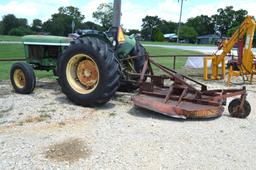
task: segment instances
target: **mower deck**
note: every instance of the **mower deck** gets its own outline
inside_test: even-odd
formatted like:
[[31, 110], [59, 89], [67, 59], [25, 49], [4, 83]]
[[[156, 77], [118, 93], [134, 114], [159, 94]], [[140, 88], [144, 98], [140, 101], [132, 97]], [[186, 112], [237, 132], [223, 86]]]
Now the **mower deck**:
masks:
[[[208, 90], [206, 85], [203, 84], [184, 75], [180, 75], [175, 71], [155, 62], [151, 59], [148, 56], [140, 76], [140, 84], [139, 93], [132, 97], [135, 106], [143, 108], [149, 110], [154, 111], [167, 116], [186, 119], [187, 118], [201, 119], [206, 118], [212, 118], [221, 116], [224, 110], [223, 104], [225, 106], [227, 98], [231, 97], [240, 96], [240, 98], [234, 102], [229, 107], [230, 114], [236, 117], [244, 118], [250, 114], [250, 108], [246, 99], [246, 88], [244, 87], [240, 89], [222, 89]], [[154, 75], [153, 70], [151, 66], [152, 64], [156, 67], [160, 69], [164, 74], [160, 76]], [[147, 75], [146, 72], [150, 72]]]
[[191, 118], [199, 118], [197, 119], [204, 118], [212, 118], [221, 116], [224, 110], [224, 107], [220, 106], [214, 106], [198, 104], [186, 101], [182, 101], [179, 103], [175, 100], [169, 100], [165, 103], [164, 99], [159, 97], [150, 96], [142, 94], [133, 97], [133, 101], [135, 105], [135, 106], [139, 107], [156, 112], [157, 112], [164, 115], [176, 118], [180, 118], [184, 119]]

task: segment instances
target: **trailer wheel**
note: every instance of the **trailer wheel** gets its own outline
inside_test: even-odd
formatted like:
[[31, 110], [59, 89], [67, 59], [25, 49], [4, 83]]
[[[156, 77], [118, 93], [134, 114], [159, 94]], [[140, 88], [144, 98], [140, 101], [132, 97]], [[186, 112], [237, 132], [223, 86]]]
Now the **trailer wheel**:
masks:
[[242, 118], [246, 118], [248, 115], [249, 117], [249, 115], [251, 111], [251, 107], [248, 101], [246, 100], [245, 99], [244, 104], [241, 111], [239, 108], [241, 102], [239, 98], [238, 98], [233, 100], [229, 103], [228, 110], [229, 112], [232, 117]]
[[[133, 59], [133, 64], [132, 62], [133, 67], [133, 71], [137, 73], [141, 73], [144, 65], [146, 52], [146, 49], [137, 41], [136, 45], [134, 49], [131, 53], [131, 56], [138, 56], [137, 58]], [[126, 81], [126, 79], [137, 80], [139, 79], [137, 78], [133, 78], [128, 76], [125, 78], [124, 76], [121, 80], [120, 88], [117, 90], [124, 92], [131, 92], [137, 89], [138, 89], [139, 85], [137, 84], [131, 83]]]
[[19, 62], [12, 65], [10, 73], [10, 77], [11, 83], [16, 93], [24, 94], [28, 94], [32, 93], [35, 87], [36, 81], [35, 72], [34, 74], [33, 68], [29, 64], [21, 62]]
[[119, 65], [116, 59], [115, 60], [114, 52], [110, 46], [105, 42], [97, 38], [93, 37], [85, 37], [77, 40], [72, 43], [61, 56], [59, 62], [59, 72], [58, 70], [59, 78], [59, 82], [62, 88], [62, 90], [70, 100], [76, 104], [84, 106], [92, 105], [97, 104], [101, 104], [107, 102], [115, 93], [119, 86], [120, 73], [119, 70]]

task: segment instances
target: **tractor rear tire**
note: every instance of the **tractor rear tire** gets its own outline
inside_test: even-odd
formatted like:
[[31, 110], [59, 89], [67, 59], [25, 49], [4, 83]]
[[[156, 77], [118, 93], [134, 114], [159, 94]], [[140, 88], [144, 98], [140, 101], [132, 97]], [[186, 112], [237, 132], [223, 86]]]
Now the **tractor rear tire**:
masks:
[[89, 106], [106, 103], [115, 93], [119, 86], [120, 76], [119, 66], [118, 62], [115, 57], [114, 52], [110, 46], [105, 42], [95, 37], [84, 37], [76, 40], [66, 49], [60, 58], [58, 63], [58, 67], [59, 81], [62, 90], [71, 101], [78, 105]]
[[36, 79], [35, 74], [32, 67], [29, 64], [21, 62], [19, 62], [12, 65], [10, 73], [10, 77], [11, 83], [16, 93], [24, 94], [28, 94], [32, 93], [35, 87], [36, 83]]
[[145, 61], [146, 50], [142, 45], [141, 43], [137, 42], [136, 44], [136, 48], [134, 50], [134, 55], [137, 56], [138, 56], [138, 57], [134, 59], [134, 67], [137, 73], [140, 73], [142, 71]]
[[[131, 56], [137, 56], [133, 61], [134, 69], [136, 72], [137, 73], [141, 73], [145, 62], [146, 49], [137, 41], [136, 45], [134, 49], [131, 54]], [[139, 87], [139, 85], [132, 83], [128, 82], [124, 80], [123, 81], [121, 80], [120, 88], [118, 90], [122, 92], [133, 92], [133, 91], [138, 89]], [[137, 80], [139, 79], [134, 79]]]

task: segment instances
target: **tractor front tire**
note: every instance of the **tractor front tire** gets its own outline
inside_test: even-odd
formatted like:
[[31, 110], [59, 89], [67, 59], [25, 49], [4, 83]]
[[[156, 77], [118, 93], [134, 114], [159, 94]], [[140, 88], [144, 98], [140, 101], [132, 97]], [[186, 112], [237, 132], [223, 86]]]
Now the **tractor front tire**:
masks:
[[24, 94], [28, 94], [32, 93], [35, 87], [36, 83], [36, 79], [35, 74], [32, 67], [29, 64], [21, 62], [19, 62], [12, 65], [10, 73], [10, 77], [11, 83], [16, 93]]
[[118, 62], [115, 57], [114, 52], [110, 46], [105, 42], [95, 37], [84, 37], [76, 40], [66, 49], [60, 58], [58, 63], [58, 67], [59, 81], [62, 90], [71, 101], [78, 105], [87, 106], [98, 104], [106, 103], [115, 93], [119, 86], [119, 82], [120, 76], [119, 66]]

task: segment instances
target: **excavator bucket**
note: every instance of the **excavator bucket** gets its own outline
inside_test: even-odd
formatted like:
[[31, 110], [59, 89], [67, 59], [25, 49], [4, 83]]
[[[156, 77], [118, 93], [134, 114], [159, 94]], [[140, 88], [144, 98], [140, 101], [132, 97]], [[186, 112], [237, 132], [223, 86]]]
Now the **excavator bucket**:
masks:
[[[135, 106], [139, 107], [172, 117], [185, 119], [189, 118], [198, 119], [213, 118], [221, 116], [224, 110], [223, 104], [224, 106], [228, 97], [240, 96], [240, 103], [231, 108], [236, 108], [236, 112], [241, 118], [241, 114], [249, 116], [247, 114], [243, 114], [244, 112], [244, 106], [246, 95], [246, 91], [245, 87], [241, 89], [230, 89], [226, 90], [222, 89], [208, 90], [206, 85], [203, 84], [184, 75], [179, 74], [174, 70], [168, 68], [162, 65], [157, 63], [148, 57], [147, 61], [146, 61], [142, 72], [140, 76], [140, 86], [139, 93], [132, 97], [132, 102], [133, 100]], [[151, 65], [153, 65], [161, 70], [164, 75], [158, 76], [154, 75]], [[151, 72], [147, 74], [146, 72]]]

